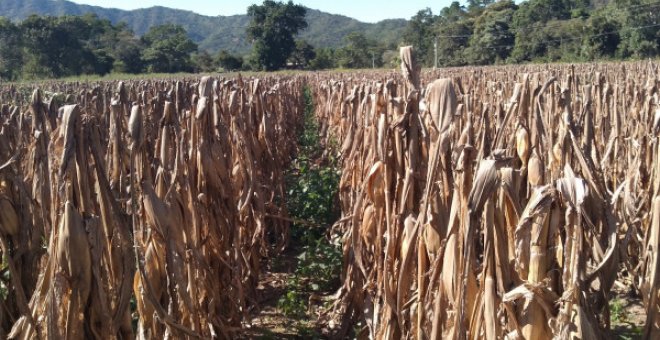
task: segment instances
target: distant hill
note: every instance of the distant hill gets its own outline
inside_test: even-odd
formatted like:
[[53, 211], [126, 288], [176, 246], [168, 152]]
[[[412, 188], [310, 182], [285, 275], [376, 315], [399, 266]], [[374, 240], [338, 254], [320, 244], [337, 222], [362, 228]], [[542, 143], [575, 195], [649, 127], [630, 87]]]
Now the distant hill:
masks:
[[[150, 27], [168, 23], [181, 25], [187, 30], [189, 35], [201, 48], [210, 52], [216, 52], [223, 49], [236, 53], [246, 53], [251, 48], [244, 31], [250, 20], [246, 15], [220, 16], [214, 17], [201, 15], [194, 12], [163, 7], [154, 7], [129, 11], [78, 4], [63, 0], [0, 0], [0, 15], [17, 22], [32, 14], [57, 16], [66, 15], [82, 15], [88, 13], [93, 13], [114, 23], [125, 22], [139, 35], [145, 34]], [[339, 47], [346, 35], [355, 31], [363, 31], [367, 37], [388, 44], [395, 44], [399, 42], [407, 21], [402, 19], [385, 20], [374, 24], [361, 22], [345, 16], [331, 14], [308, 8], [307, 19], [309, 27], [299, 35], [315, 47]]]

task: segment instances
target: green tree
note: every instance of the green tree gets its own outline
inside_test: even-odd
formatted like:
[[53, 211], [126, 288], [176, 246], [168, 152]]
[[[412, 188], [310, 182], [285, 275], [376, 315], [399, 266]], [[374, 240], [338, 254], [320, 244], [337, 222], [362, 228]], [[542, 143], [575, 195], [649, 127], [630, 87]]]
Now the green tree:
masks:
[[192, 64], [193, 62], [195, 72], [202, 73], [214, 72], [217, 68], [217, 62], [207, 51], [203, 50], [192, 55]]
[[481, 15], [486, 7], [493, 3], [495, 1], [493, 0], [467, 0], [467, 10], [471, 17], [472, 16], [477, 16]]
[[585, 40], [584, 45], [584, 52], [588, 59], [593, 60], [604, 58], [611, 58], [615, 56], [621, 39], [619, 33], [621, 25], [614, 17], [612, 7], [607, 7], [595, 11], [586, 22], [585, 31], [588, 36]]
[[570, 62], [578, 62], [587, 61], [588, 58], [585, 52], [586, 40], [583, 42], [582, 35], [584, 34], [585, 20], [579, 17], [574, 19], [549, 21], [543, 31], [545, 31], [548, 38], [546, 45], [547, 49], [545, 55], [539, 58], [535, 58], [535, 61], [544, 62], [555, 62], [559, 61]]
[[320, 48], [315, 50], [315, 58], [312, 60], [310, 62], [309, 68], [313, 70], [318, 70], [331, 69], [336, 67], [335, 58], [335, 51], [330, 48]]
[[573, 15], [574, 9], [577, 17], [581, 16], [584, 5], [583, 0], [530, 0], [522, 3], [512, 16], [512, 29], [515, 33], [515, 45], [511, 53], [510, 61], [515, 62], [521, 62], [534, 60], [539, 61], [547, 60], [556, 58], [548, 58], [548, 53], [556, 50], [562, 39], [562, 31], [566, 31], [566, 27], [563, 27], [563, 21], [570, 19]]
[[66, 75], [76, 74], [107, 74], [112, 70], [114, 59], [112, 55], [112, 51], [115, 45], [115, 39], [116, 29], [109, 20], [101, 19], [94, 14], [86, 14], [82, 16], [64, 16], [55, 18], [52, 26], [62, 33], [62, 43], [69, 47], [74, 47], [67, 51], [67, 58], [61, 61]]
[[[135, 40], [135, 36], [123, 25], [113, 26], [109, 20], [103, 20], [92, 14], [81, 16], [44, 17], [32, 16], [23, 21], [19, 26], [22, 41], [20, 45], [23, 49], [22, 76], [30, 78], [58, 77], [83, 74], [106, 74], [116, 68], [120, 68], [130, 60], [127, 56], [133, 57], [141, 47], [136, 45], [131, 53], [125, 54], [126, 46], [125, 41]], [[130, 63], [140, 63], [135, 60]]]
[[436, 19], [430, 8], [425, 8], [425, 9], [418, 11], [416, 15], [411, 18], [403, 34], [403, 40], [405, 45], [413, 45], [421, 62], [427, 66], [432, 66], [434, 57], [433, 46], [434, 42], [433, 25]]
[[464, 58], [465, 49], [468, 45], [470, 36], [472, 35], [474, 19], [470, 17], [464, 7], [458, 2], [454, 1], [451, 5], [442, 9], [438, 17], [435, 30], [435, 34], [438, 38], [438, 64], [441, 66], [460, 66], [465, 65], [469, 62]]
[[127, 28], [125, 24], [120, 24], [117, 28], [114, 45], [112, 51], [114, 59], [113, 70], [116, 72], [137, 74], [144, 71], [144, 63], [142, 59], [142, 51], [144, 47], [142, 40], [135, 36], [133, 32]]
[[513, 48], [514, 42], [514, 35], [509, 26], [513, 15], [517, 8], [516, 4], [510, 0], [504, 0], [499, 2], [489, 5], [475, 21], [474, 26], [474, 32], [469, 41], [469, 46], [465, 52], [467, 60], [472, 64], [480, 65], [493, 64], [497, 62], [502, 62], [507, 59]]
[[638, 59], [656, 56], [660, 53], [660, 31], [657, 25], [660, 21], [660, 14], [656, 7], [646, 5], [640, 0], [620, 0], [610, 4], [614, 13], [613, 16], [618, 18], [621, 26], [619, 33], [620, 41], [617, 52], [617, 56], [621, 58], [633, 58]]
[[305, 40], [296, 40], [296, 47], [292, 54], [290, 59], [295, 68], [305, 69], [309, 68], [310, 62], [316, 57], [316, 53], [314, 47]]
[[515, 44], [508, 61], [512, 63], [520, 63], [534, 60], [539, 61], [547, 55], [549, 49], [556, 45], [554, 42], [550, 42], [552, 38], [551, 31], [544, 25], [531, 31], [522, 38], [522, 35], [517, 35], [520, 37], [516, 39]]
[[387, 50], [382, 54], [383, 66], [383, 67], [390, 68], [398, 68], [400, 65], [400, 58], [399, 51], [395, 50]]
[[378, 67], [382, 66], [382, 54], [384, 51], [383, 47], [378, 46], [376, 42], [367, 38], [362, 32], [352, 32], [344, 38], [345, 44], [338, 52], [338, 63], [341, 68], [371, 68], [373, 63]]
[[239, 56], [232, 55], [232, 54], [225, 50], [223, 50], [218, 53], [218, 55], [216, 59], [218, 64], [226, 71], [233, 71], [242, 69], [243, 65], [243, 59]]
[[0, 17], [0, 80], [16, 80], [20, 75], [20, 70], [23, 58], [22, 53], [21, 34], [19, 28], [7, 19]]
[[247, 30], [248, 38], [253, 41], [253, 54], [252, 58], [254, 62], [259, 69], [270, 71], [279, 69], [285, 66], [287, 60], [294, 51], [296, 46], [294, 36], [301, 30], [307, 28], [307, 23], [305, 19], [306, 12], [306, 8], [301, 5], [296, 5], [291, 1], [284, 3], [270, 0], [266, 0], [260, 5], [251, 5], [248, 9], [247, 13], [251, 20]]
[[29, 78], [50, 78], [84, 74], [106, 74], [113, 71], [126, 72], [140, 72], [142, 68], [141, 52], [142, 44], [128, 28], [125, 24], [113, 25], [109, 20], [101, 19], [92, 13], [81, 16], [65, 16], [57, 17], [32, 15], [16, 26], [5, 19], [0, 19], [0, 78], [8, 79]]
[[467, 18], [467, 19], [449, 23], [442, 25], [437, 28], [438, 38], [438, 65], [443, 66], [462, 66], [468, 64], [468, 61], [465, 57], [465, 51], [473, 31], [474, 19]]
[[578, 2], [574, 0], [529, 0], [520, 4], [520, 6], [513, 16], [512, 21], [512, 26], [526, 34], [535, 29], [541, 28], [547, 21], [554, 20], [565, 20], [571, 18], [572, 5]]
[[23, 69], [23, 75], [29, 78], [58, 77], [81, 74], [92, 59], [88, 50], [82, 43], [84, 37], [78, 34], [85, 29], [81, 26], [81, 21], [73, 17], [67, 16], [58, 18], [45, 16], [41, 17], [34, 15], [29, 17], [20, 24], [22, 35], [23, 45], [25, 49]]
[[[82, 23], [79, 27], [83, 27], [86, 30], [77, 35], [83, 40], [83, 46], [89, 50], [90, 60], [90, 65], [93, 65], [87, 73], [105, 74], [113, 71], [136, 73], [140, 72], [142, 65], [139, 52], [142, 48], [138, 39], [125, 23], [120, 23], [114, 27], [109, 20], [99, 18], [94, 14], [88, 14], [81, 17]], [[117, 69], [124, 65], [124, 69]]]
[[197, 50], [197, 45], [188, 37], [184, 28], [178, 25], [168, 24], [159, 26], [153, 27], [141, 38], [145, 46], [142, 57], [144, 61], [148, 72], [161, 72], [166, 73], [185, 72], [189, 72], [193, 70], [193, 65], [191, 59], [191, 54]]

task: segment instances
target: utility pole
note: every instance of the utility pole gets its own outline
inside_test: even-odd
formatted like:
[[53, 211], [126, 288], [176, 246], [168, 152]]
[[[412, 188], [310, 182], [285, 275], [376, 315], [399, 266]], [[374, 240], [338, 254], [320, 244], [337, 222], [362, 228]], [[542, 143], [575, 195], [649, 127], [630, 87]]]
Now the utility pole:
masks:
[[375, 69], [375, 55], [374, 51], [371, 51], [372, 57], [372, 69]]
[[438, 59], [438, 38], [439, 37], [435, 36], [434, 41], [434, 69], [437, 69]]

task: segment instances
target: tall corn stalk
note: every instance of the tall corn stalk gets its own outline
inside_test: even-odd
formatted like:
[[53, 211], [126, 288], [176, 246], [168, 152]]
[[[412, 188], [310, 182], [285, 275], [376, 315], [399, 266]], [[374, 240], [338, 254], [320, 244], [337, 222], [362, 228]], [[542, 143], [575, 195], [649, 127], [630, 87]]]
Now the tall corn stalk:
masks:
[[[657, 332], [658, 285], [655, 278], [655, 214], [646, 192], [658, 192], [657, 169], [650, 155], [657, 153], [654, 148], [660, 113], [653, 114], [657, 77], [655, 66], [647, 77], [647, 64], [556, 65], [450, 69], [421, 73], [416, 66], [410, 47], [401, 49], [402, 74], [360, 73], [339, 79], [332, 74], [321, 75], [315, 91], [317, 111], [325, 137], [339, 139], [343, 168], [340, 196], [344, 217], [338, 222], [345, 232], [343, 285], [334, 309], [334, 337], [344, 337], [358, 320], [366, 326], [359, 337], [382, 339], [414, 338], [497, 339], [603, 338], [610, 336], [609, 302], [619, 268], [627, 267], [644, 299], [648, 314], [646, 337]], [[637, 267], [634, 251], [644, 254]]]
[[[302, 118], [304, 78], [294, 77], [255, 79], [221, 79], [208, 78], [166, 81], [104, 82], [90, 85], [53, 83], [45, 93], [37, 89], [26, 106], [19, 99], [7, 104], [1, 117], [0, 158], [6, 162], [0, 168], [0, 244], [11, 282], [2, 281], [11, 293], [1, 300], [0, 336], [12, 338], [104, 339], [111, 338], [233, 338], [242, 327], [258, 300], [256, 288], [262, 258], [285, 246], [288, 229], [284, 199], [284, 171], [296, 146], [295, 136]], [[131, 299], [136, 299], [136, 310], [131, 310]]]

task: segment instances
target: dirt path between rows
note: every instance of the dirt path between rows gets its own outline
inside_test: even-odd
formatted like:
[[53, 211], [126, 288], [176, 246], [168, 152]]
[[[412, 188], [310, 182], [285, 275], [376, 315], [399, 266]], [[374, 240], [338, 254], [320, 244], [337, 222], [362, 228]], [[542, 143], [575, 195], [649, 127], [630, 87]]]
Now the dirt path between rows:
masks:
[[279, 306], [280, 301], [293, 288], [290, 283], [294, 276], [297, 266], [300, 249], [291, 249], [274, 258], [267, 265], [261, 275], [259, 284], [257, 288], [259, 306], [250, 312], [251, 322], [246, 325], [244, 333], [241, 338], [246, 339], [321, 339], [325, 338], [317, 321], [319, 314], [324, 310], [335, 291], [331, 290], [312, 292], [311, 297], [302, 302], [307, 308], [304, 316], [287, 315]]
[[261, 273], [259, 285], [257, 287], [259, 307], [251, 312], [252, 321], [246, 328], [245, 339], [297, 339], [299, 336], [296, 327], [296, 321], [292, 320], [283, 313], [277, 306], [280, 299], [287, 291], [287, 284], [294, 272], [297, 263], [295, 255], [291, 250], [280, 255], [279, 259], [283, 265], [273, 266], [272, 262], [266, 265], [266, 270]]

